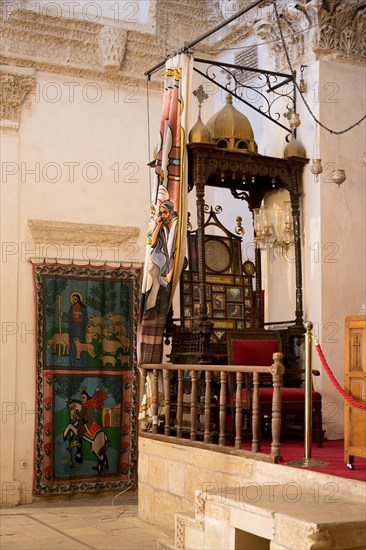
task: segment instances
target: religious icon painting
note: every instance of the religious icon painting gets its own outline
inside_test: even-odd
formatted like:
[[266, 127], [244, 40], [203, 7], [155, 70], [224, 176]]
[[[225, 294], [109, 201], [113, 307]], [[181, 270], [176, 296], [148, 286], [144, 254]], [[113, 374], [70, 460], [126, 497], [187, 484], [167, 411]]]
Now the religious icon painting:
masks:
[[40, 495], [69, 494], [81, 491], [88, 492], [122, 488], [134, 482], [136, 475], [136, 452], [137, 432], [136, 428], [137, 378], [136, 337], [141, 269], [47, 264], [34, 265], [36, 298], [37, 340], [36, 389], [36, 444], [34, 493]]
[[243, 317], [243, 305], [241, 304], [228, 304], [228, 309], [227, 311], [228, 317], [232, 317], [239, 318]]
[[220, 310], [224, 310], [225, 308], [225, 295], [220, 293], [213, 293], [212, 300], [213, 309]]
[[241, 302], [243, 298], [242, 295], [242, 288], [240, 287], [227, 287], [227, 300], [230, 301]]
[[187, 317], [191, 317], [192, 315], [192, 311], [190, 307], [185, 307], [184, 310], [184, 316]]

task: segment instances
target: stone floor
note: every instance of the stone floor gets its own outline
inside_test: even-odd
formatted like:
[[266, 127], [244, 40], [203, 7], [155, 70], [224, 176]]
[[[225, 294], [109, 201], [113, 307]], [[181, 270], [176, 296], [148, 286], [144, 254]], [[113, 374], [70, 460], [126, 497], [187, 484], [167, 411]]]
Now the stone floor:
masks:
[[95, 497], [89, 495], [75, 499], [55, 500], [44, 500], [34, 503], [0, 510], [0, 550], [28, 550], [37, 549], [54, 550], [58, 549], [67, 550], [125, 550], [148, 550], [157, 548], [158, 541], [168, 543], [175, 539], [172, 533], [162, 532], [157, 527], [138, 519], [137, 514], [137, 492], [128, 492], [117, 495], [112, 494]]

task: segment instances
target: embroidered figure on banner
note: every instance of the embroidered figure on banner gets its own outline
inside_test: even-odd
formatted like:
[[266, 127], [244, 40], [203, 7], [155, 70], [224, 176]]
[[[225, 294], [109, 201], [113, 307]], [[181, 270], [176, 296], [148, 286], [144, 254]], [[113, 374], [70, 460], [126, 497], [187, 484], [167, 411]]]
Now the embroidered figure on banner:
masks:
[[82, 387], [81, 400], [70, 400], [68, 404], [71, 422], [65, 428], [63, 434], [64, 441], [69, 440], [69, 444], [67, 449], [71, 454], [72, 448], [76, 447], [75, 462], [82, 464], [83, 460], [82, 443], [83, 439], [91, 445], [91, 450], [98, 459], [98, 465], [91, 468], [101, 474], [105, 469], [109, 469], [107, 454], [106, 454], [111, 444], [105, 432], [100, 426], [96, 420], [95, 415], [95, 410], [101, 411], [104, 403], [108, 396], [108, 392], [101, 392], [99, 387], [96, 388], [93, 397], [90, 397], [86, 390], [85, 386]]
[[[82, 292], [73, 290], [70, 295], [71, 306], [67, 312], [63, 311], [62, 304], [64, 298], [61, 294], [57, 296], [57, 312], [58, 326], [51, 329], [51, 335], [47, 340], [47, 349], [59, 358], [58, 363], [65, 364], [64, 358], [68, 358], [66, 363], [73, 367], [123, 367], [129, 365], [130, 341], [124, 315], [111, 313], [104, 315], [89, 314], [87, 307], [83, 302]], [[101, 292], [98, 287], [94, 287], [94, 296]], [[94, 307], [100, 305], [93, 302]]]
[[[150, 242], [151, 249], [149, 270], [148, 272], [149, 278], [146, 292], [144, 320], [160, 319], [165, 320], [167, 312], [167, 308], [170, 292], [170, 285], [173, 275], [176, 250], [176, 244], [178, 220], [178, 214], [174, 208], [174, 203], [168, 199], [160, 203], [157, 217], [154, 228], [151, 235]], [[160, 186], [159, 191], [159, 195], [167, 195], [166, 187]]]

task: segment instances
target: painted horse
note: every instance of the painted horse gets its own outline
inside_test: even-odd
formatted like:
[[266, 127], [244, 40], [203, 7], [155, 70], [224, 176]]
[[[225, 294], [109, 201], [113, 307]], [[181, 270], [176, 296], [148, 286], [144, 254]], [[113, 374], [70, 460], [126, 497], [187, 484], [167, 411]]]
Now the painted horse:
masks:
[[[93, 469], [97, 470], [98, 474], [101, 474], [105, 469], [109, 469], [108, 461], [106, 453], [110, 445], [110, 441], [105, 433], [95, 421], [95, 427], [91, 432], [86, 426], [83, 432], [82, 439], [88, 442], [91, 446], [91, 450], [96, 456], [98, 460], [97, 466]], [[70, 451], [75, 446], [77, 449], [75, 457], [75, 461], [79, 463], [83, 463], [82, 448], [81, 440], [78, 436], [79, 420], [82, 407], [82, 402], [75, 399], [69, 401], [67, 404], [69, 408], [71, 421], [66, 427], [63, 432], [63, 438], [65, 442], [69, 437], [69, 445], [66, 450]]]

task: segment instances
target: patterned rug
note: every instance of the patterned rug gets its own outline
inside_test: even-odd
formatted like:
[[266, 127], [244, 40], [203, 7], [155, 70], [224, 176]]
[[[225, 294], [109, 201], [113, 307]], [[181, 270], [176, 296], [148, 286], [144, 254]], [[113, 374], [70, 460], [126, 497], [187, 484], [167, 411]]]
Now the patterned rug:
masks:
[[34, 493], [38, 495], [65, 494], [102, 491], [121, 488], [134, 484], [136, 477], [136, 436], [137, 384], [136, 339], [141, 269], [87, 266], [55, 264], [35, 264], [37, 366], [36, 364], [36, 424]]

